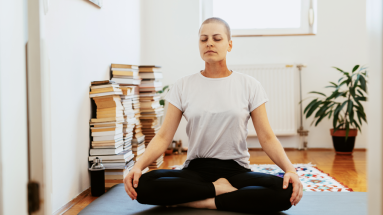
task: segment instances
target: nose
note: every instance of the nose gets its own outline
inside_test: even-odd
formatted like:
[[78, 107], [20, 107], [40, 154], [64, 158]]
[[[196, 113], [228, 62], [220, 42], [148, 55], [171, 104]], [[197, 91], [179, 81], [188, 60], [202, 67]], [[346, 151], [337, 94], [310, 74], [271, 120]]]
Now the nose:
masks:
[[211, 40], [208, 40], [206, 44], [208, 48], [210, 46], [211, 47], [214, 45], [209, 41]]

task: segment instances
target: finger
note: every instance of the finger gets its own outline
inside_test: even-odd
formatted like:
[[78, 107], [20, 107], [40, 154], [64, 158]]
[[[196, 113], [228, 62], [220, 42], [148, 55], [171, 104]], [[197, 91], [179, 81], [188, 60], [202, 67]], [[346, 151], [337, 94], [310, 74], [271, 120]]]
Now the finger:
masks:
[[129, 190], [128, 181], [130, 180], [126, 180], [130, 177], [126, 176], [128, 177], [125, 177], [124, 182], [124, 186], [125, 190], [131, 199], [133, 200], [133, 196], [131, 194]]
[[134, 190], [132, 186], [132, 178], [131, 174], [128, 178], [127, 176], [127, 181], [126, 185], [127, 183], [127, 188], [129, 192], [132, 199], [133, 200], [134, 200], [134, 196], [135, 197], [133, 192], [131, 191]]
[[126, 192], [131, 199], [133, 200], [131, 195], [126, 185], [124, 187]]
[[298, 197], [300, 193], [301, 188], [300, 184], [301, 185], [299, 182], [295, 182], [294, 184], [293, 182], [293, 188], [294, 186], [293, 192], [294, 194], [294, 189], [296, 189], [296, 194], [294, 198], [293, 198], [291, 202], [292, 202], [293, 206], [295, 204]]
[[290, 180], [290, 176], [286, 175], [285, 174], [283, 181], [283, 189], [286, 189], [288, 186]]
[[298, 197], [297, 197], [294, 205], [296, 206], [300, 201], [302, 199], [303, 195], [303, 185], [300, 186], [300, 191]]
[[134, 172], [128, 183], [128, 186], [129, 190], [133, 197], [133, 199], [136, 199], [136, 194], [137, 196], [135, 189], [134, 189], [132, 184], [133, 182]]
[[294, 200], [298, 194], [299, 190], [299, 185], [298, 187], [296, 183], [294, 183], [293, 186], [293, 191], [292, 195], [290, 199], [290, 201], [292, 204]]
[[140, 175], [136, 173], [134, 176], [133, 183], [134, 188], [137, 188], [138, 186], [139, 179]]

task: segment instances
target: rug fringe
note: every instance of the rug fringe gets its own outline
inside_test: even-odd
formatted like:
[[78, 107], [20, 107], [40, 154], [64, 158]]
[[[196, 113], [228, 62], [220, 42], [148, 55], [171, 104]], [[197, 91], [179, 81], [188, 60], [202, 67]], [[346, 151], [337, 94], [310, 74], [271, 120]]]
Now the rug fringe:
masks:
[[331, 178], [336, 181], [340, 184], [344, 186], [348, 191], [353, 192], [354, 192], [352, 188], [349, 187], [335, 178], [335, 177], [332, 176], [328, 173], [326, 173], [321, 170], [317, 167], [312, 167], [323, 173], [327, 175]]

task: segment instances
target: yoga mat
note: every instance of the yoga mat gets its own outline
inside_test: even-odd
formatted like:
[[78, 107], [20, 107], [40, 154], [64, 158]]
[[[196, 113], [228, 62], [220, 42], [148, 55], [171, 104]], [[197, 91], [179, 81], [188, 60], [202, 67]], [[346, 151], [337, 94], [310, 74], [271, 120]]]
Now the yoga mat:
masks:
[[[240, 215], [245, 213], [239, 213], [214, 210], [207, 210], [188, 208], [168, 208], [159, 206], [147, 205], [142, 205], [135, 200], [131, 200], [125, 191], [124, 184], [118, 184], [113, 187], [107, 192], [94, 201], [81, 211], [78, 215], [161, 215], [190, 215], [194, 214], [207, 215]], [[276, 214], [285, 215], [362, 215], [367, 214], [367, 192], [304, 192], [303, 197], [297, 206], [293, 206], [288, 210]]]

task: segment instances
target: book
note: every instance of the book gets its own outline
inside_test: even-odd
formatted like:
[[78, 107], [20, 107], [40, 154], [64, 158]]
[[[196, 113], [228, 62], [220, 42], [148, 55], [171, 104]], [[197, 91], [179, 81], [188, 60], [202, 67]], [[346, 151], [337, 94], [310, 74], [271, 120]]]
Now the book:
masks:
[[106, 93], [107, 92], [122, 92], [122, 91], [119, 87], [115, 86], [110, 87], [96, 88], [92, 88], [91, 86], [91, 90], [90, 94]]
[[107, 92], [92, 94], [90, 94], [90, 98], [97, 97], [105, 96], [114, 95], [122, 95], [122, 91], [115, 91], [111, 92]]
[[93, 81], [92, 80], [91, 85], [97, 85], [112, 84], [116, 82], [109, 80], [104, 80], [102, 81]]
[[115, 149], [113, 148], [109, 149], [111, 148], [105, 149], [90, 149], [90, 154], [91, 156], [96, 155], [113, 155], [113, 154], [115, 155], [123, 151], [123, 147], [121, 146]]
[[163, 74], [160, 72], [142, 72], [139, 74], [142, 79], [151, 79], [158, 80], [163, 78]]
[[116, 117], [100, 118], [93, 118], [92, 117], [91, 122], [124, 122], [124, 117], [122, 116], [120, 117]]
[[91, 85], [90, 89], [92, 90], [93, 89], [99, 89], [113, 87], [119, 87], [119, 84], [117, 83], [111, 83], [109, 84], [95, 85]]
[[142, 82], [141, 81], [140, 79], [136, 79], [120, 78], [114, 78], [113, 76], [112, 80], [118, 83], [123, 84], [131, 84], [138, 85]]
[[135, 69], [139, 69], [138, 65], [124, 64], [113, 64], [112, 62], [111, 67], [112, 68], [120, 68]]
[[95, 137], [96, 136], [118, 136], [116, 135], [124, 133], [122, 131], [122, 130], [122, 129], [118, 131], [115, 130], [113, 131], [96, 132], [94, 132], [92, 130], [91, 136]]
[[116, 135], [100, 136], [93, 136], [93, 141], [109, 141], [123, 139], [123, 133]]
[[93, 161], [93, 159], [97, 157], [102, 159], [102, 161], [107, 160], [113, 160], [124, 159], [124, 160], [130, 156], [132, 155], [132, 151], [130, 150], [125, 150], [115, 155], [109, 155], [93, 156], [89, 156], [89, 161]]

